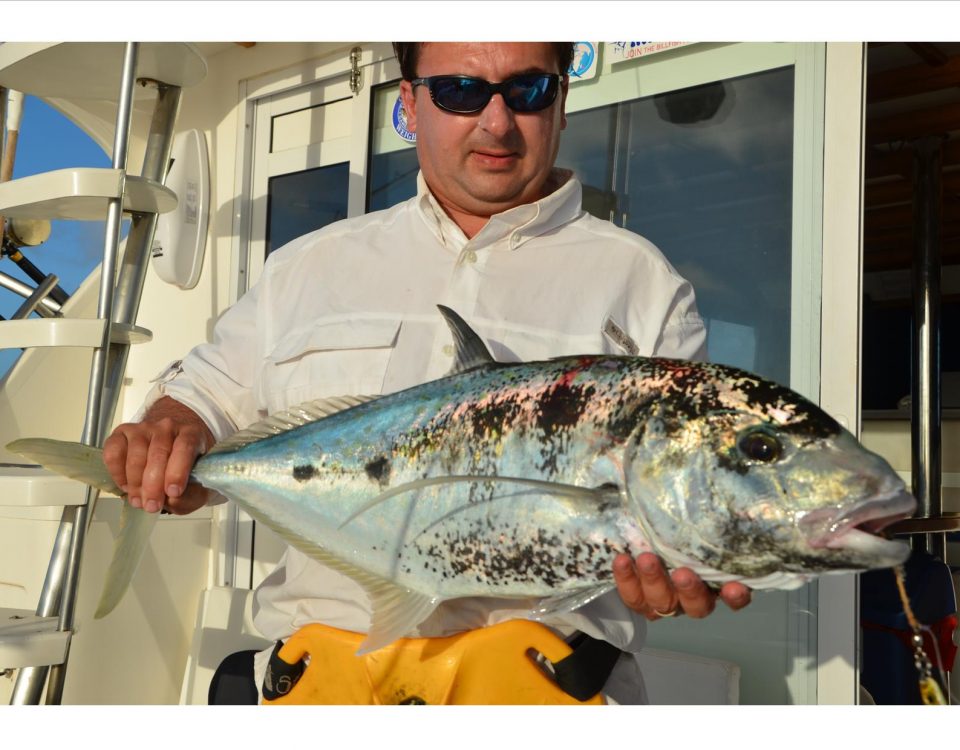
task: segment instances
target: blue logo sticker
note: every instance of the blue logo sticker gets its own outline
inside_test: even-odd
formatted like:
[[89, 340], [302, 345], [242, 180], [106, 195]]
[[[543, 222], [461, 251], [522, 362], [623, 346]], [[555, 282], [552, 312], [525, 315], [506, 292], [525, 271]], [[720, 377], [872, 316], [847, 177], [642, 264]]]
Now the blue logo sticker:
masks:
[[412, 143], [416, 143], [416, 134], [407, 129], [407, 120], [406, 113], [403, 107], [402, 100], [399, 95], [393, 109], [392, 120], [394, 128], [398, 135], [406, 141]]
[[596, 55], [596, 51], [594, 45], [589, 42], [576, 42], [574, 46], [574, 56], [570, 67], [568, 73], [571, 77], [578, 78], [587, 73], [594, 62]]

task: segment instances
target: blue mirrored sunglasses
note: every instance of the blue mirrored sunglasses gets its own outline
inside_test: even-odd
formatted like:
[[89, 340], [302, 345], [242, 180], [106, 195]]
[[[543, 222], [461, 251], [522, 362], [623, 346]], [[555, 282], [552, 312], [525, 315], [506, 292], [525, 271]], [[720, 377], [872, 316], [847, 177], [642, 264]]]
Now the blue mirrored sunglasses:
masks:
[[419, 85], [426, 86], [435, 105], [442, 110], [460, 114], [468, 114], [480, 111], [487, 105], [494, 94], [499, 93], [508, 107], [516, 112], [536, 112], [548, 108], [555, 101], [559, 86], [560, 75], [556, 74], [525, 74], [512, 77], [499, 83], [491, 83], [483, 79], [467, 76], [443, 75], [412, 79], [411, 83], [414, 89]]

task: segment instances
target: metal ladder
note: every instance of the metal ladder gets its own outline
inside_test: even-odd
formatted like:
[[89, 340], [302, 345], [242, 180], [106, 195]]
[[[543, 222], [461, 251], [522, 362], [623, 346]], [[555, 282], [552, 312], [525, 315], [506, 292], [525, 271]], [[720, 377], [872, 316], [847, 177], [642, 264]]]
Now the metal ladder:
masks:
[[[177, 206], [176, 196], [163, 185], [168, 168], [182, 86], [195, 84], [205, 73], [205, 64], [197, 52], [186, 50], [200, 61], [177, 59], [177, 44], [123, 44], [111, 169], [70, 169], [0, 183], [0, 213], [7, 217], [88, 219], [107, 212], [96, 319], [70, 319], [46, 296], [57, 281], [53, 276], [30, 293], [19, 320], [0, 321], [0, 347], [83, 346], [93, 349], [81, 442], [100, 446], [112, 422], [131, 344], [149, 341], [151, 333], [135, 325], [147, 271], [158, 215]], [[42, 471], [14, 466], [2, 476], [5, 502], [18, 502], [9, 496], [20, 495], [25, 505], [63, 505], [50, 559], [36, 611], [0, 610], [0, 668], [19, 669], [10, 704], [39, 704], [43, 695], [47, 704], [60, 704], [75, 621], [76, 601], [84, 542], [99, 492], [94, 489], [70, 499], [73, 488]], [[90, 76], [83, 66], [104, 53], [82, 44], [8, 44], [0, 45], [0, 85], [32, 94], [37, 73], [76, 54], [80, 59], [72, 73], [77, 77]], [[140, 175], [129, 175], [127, 166], [136, 85], [157, 91]], [[131, 216], [130, 229], [121, 255], [121, 223], [125, 212]], [[26, 319], [32, 310], [44, 312], [46, 317]]]

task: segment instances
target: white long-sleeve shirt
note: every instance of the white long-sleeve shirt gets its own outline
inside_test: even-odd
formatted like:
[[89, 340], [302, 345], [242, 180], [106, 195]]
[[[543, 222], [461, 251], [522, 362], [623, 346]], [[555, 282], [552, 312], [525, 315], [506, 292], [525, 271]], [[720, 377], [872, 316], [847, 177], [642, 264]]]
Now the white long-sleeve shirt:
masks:
[[[496, 215], [470, 240], [438, 205], [420, 175], [416, 197], [386, 210], [335, 223], [293, 241], [269, 256], [261, 278], [216, 324], [213, 342], [198, 346], [183, 359], [177, 376], [161, 382], [150, 400], [167, 394], [200, 414], [218, 440], [270, 414], [309, 400], [340, 395], [389, 393], [446, 375], [453, 363], [452, 338], [435, 305], [444, 304], [460, 314], [501, 361], [535, 360], [564, 355], [606, 352], [698, 359], [704, 355], [705, 331], [690, 288], [649, 241], [581, 211], [581, 184], [571, 177], [547, 198]], [[282, 640], [310, 621], [365, 633], [371, 620], [368, 599], [358, 584], [291, 548], [257, 590], [254, 623], [266, 638]], [[630, 611], [613, 592], [550, 624], [578, 629], [629, 651], [639, 651], [645, 636], [645, 619]], [[442, 605], [420, 628], [420, 635], [440, 636], [506, 620], [530, 610], [517, 601], [477, 599]], [[621, 702], [643, 701], [643, 687], [634, 660], [622, 660], [611, 682], [628, 686], [613, 697]], [[257, 684], [262, 683], [267, 653], [257, 660]]]

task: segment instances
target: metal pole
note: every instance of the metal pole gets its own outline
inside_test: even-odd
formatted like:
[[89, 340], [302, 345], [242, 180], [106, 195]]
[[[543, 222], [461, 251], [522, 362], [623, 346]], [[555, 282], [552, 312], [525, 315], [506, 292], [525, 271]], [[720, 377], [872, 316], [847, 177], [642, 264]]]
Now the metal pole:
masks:
[[[0, 287], [5, 288], [27, 299], [34, 294], [35, 290], [27, 284], [0, 271]], [[61, 305], [50, 297], [46, 297], [40, 301], [36, 311], [45, 317], [54, 317], [60, 314]]]
[[36, 289], [20, 306], [14, 314], [12, 319], [26, 319], [32, 313], [39, 308], [41, 304], [58, 284], [59, 279], [55, 274], [50, 274], [40, 283]]
[[[940, 314], [941, 292], [940, 283], [941, 261], [940, 234], [942, 137], [928, 136], [914, 142], [914, 184], [913, 217], [915, 249], [912, 270], [913, 300], [912, 389], [911, 439], [912, 443], [912, 491], [918, 502], [917, 518], [931, 518], [941, 516], [941, 425]], [[945, 534], [931, 533], [916, 539], [922, 548], [941, 559], [945, 560]]]
[[[114, 321], [132, 325], [136, 320], [144, 286], [157, 222], [157, 214], [140, 214], [134, 216], [126, 244], [117, 280]], [[173, 141], [173, 131], [179, 108], [181, 87], [158, 84], [158, 96], [149, 132], [142, 171], [143, 177], [162, 183], [167, 174]], [[100, 422], [105, 428], [112, 423], [129, 351], [128, 345], [112, 345], [110, 351], [110, 362], [104, 387], [103, 409]]]
[[[103, 389], [106, 378], [114, 303], [114, 295], [123, 211], [123, 196], [109, 200], [97, 317], [107, 321], [101, 346], [94, 350], [87, 399], [87, 408], [81, 442], [88, 445], [102, 444], [101, 415]], [[81, 559], [86, 532], [99, 491], [88, 487], [85, 504], [77, 506], [59, 615], [58, 631], [69, 632], [73, 629]], [[133, 105], [133, 95], [139, 47], [137, 43], [129, 42], [125, 47], [122, 79], [112, 160], [112, 169], [126, 170]], [[52, 666], [47, 690], [46, 703], [57, 704], [61, 702], [70, 643], [69, 639], [63, 663]]]
[[[48, 617], [55, 616], [59, 601], [59, 617], [58, 630], [68, 632], [72, 630], [81, 554], [91, 509], [98, 492], [88, 489], [85, 505], [66, 507], [63, 512], [54, 551], [66, 559], [51, 559], [41, 598], [47, 607], [38, 608], [38, 615]], [[88, 392], [88, 397], [82, 443], [94, 445], [98, 437], [102, 390], [110, 341], [110, 321], [112, 317], [115, 278], [122, 217], [122, 198], [109, 200], [97, 316], [107, 321], [101, 346], [94, 350]], [[123, 67], [112, 159], [112, 168], [125, 171], [133, 104], [133, 94], [139, 44], [127, 42], [124, 53]], [[48, 667], [27, 667], [19, 672], [11, 702], [39, 703]], [[57, 704], [61, 702], [65, 670], [70, 644], [68, 640], [64, 663], [51, 667], [46, 703]], [[49, 570], [62, 570], [62, 575], [50, 576]], [[69, 536], [69, 546], [62, 543], [63, 536]]]

